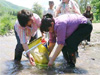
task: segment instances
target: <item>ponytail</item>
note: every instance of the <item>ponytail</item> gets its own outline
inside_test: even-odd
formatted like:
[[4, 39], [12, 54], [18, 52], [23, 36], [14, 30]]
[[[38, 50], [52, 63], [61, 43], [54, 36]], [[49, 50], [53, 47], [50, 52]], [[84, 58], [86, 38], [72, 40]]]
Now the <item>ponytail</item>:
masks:
[[53, 16], [51, 14], [47, 13], [48, 14], [44, 15], [41, 21], [40, 31], [43, 33], [44, 32], [48, 32], [50, 30], [48, 28], [52, 26], [51, 23], [52, 22], [54, 22]]

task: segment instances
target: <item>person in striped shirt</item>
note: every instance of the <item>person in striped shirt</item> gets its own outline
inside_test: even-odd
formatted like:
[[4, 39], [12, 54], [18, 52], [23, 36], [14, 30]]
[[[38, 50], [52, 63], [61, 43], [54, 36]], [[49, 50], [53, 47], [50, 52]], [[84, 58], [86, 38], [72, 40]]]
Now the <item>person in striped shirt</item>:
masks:
[[[28, 46], [28, 42], [30, 42], [35, 39], [37, 38], [37, 29], [40, 28], [41, 21], [40, 17], [36, 14], [24, 9], [20, 11], [19, 11], [17, 15], [17, 16], [18, 21], [17, 19], [14, 26], [15, 35], [17, 40], [17, 44], [15, 50], [15, 56], [14, 60], [19, 62], [20, 61], [22, 56], [22, 52], [28, 50], [29, 49]], [[34, 65], [35, 65], [34, 60], [31, 54], [30, 53], [29, 51], [27, 54], [27, 55], [31, 64]]]

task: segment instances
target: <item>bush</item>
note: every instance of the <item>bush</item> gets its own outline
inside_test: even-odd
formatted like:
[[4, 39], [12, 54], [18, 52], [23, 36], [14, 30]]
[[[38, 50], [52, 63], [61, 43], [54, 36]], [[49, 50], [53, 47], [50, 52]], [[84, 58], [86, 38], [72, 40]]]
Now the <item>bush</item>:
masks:
[[7, 14], [3, 16], [2, 16], [0, 20], [0, 35], [3, 35], [7, 33], [12, 29], [14, 28], [14, 23], [16, 19], [16, 17], [8, 14]]
[[35, 13], [39, 15], [41, 19], [43, 15], [42, 10], [42, 6], [37, 3], [34, 3], [33, 6], [32, 11], [33, 9], [33, 13]]
[[100, 23], [100, 14], [95, 14], [94, 12], [94, 18], [93, 23]]

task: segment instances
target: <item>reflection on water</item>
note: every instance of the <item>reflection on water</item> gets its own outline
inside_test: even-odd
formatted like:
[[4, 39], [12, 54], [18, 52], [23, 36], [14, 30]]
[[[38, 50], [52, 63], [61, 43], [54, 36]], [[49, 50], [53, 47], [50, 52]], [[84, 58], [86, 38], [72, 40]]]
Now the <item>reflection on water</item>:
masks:
[[4, 72], [4, 75], [49, 75], [62, 74], [62, 75], [65, 74], [70, 74], [68, 73], [75, 74], [86, 74], [87, 72], [87, 71], [80, 68], [73, 68], [73, 69], [68, 67], [65, 60], [64, 60], [62, 56], [60, 56], [59, 59], [56, 60], [55, 65], [56, 66], [45, 69], [40, 69], [34, 66], [32, 66], [30, 65], [28, 60], [22, 61], [20, 62], [22, 63], [16, 63], [13, 61], [7, 61], [6, 64], [7, 68]]
[[14, 51], [14, 50], [16, 43], [15, 36], [1, 37], [0, 38], [0, 50], [1, 48], [0, 57], [0, 75], [56, 75], [54, 74], [59, 75], [82, 75], [80, 74], [85, 75], [100, 75], [100, 48], [100, 33], [99, 35], [100, 29], [100, 25], [98, 24], [99, 25], [94, 25], [94, 30], [92, 34], [90, 45], [85, 46], [85, 50], [84, 47], [84, 45], [79, 47], [79, 57], [76, 64], [76, 68], [72, 69], [67, 66], [66, 62], [63, 58], [62, 56], [57, 58], [60, 58], [55, 61], [55, 66], [52, 68], [44, 69], [40, 69], [36, 67], [30, 65], [29, 61], [25, 59], [24, 61], [24, 59], [18, 64], [14, 63], [14, 61], [9, 61], [7, 60], [12, 60], [14, 56], [13, 57]]
[[21, 63], [17, 63], [13, 61], [8, 61], [6, 62], [7, 70], [3, 73], [6, 75], [15, 75], [20, 72], [20, 71], [24, 69], [23, 65]]

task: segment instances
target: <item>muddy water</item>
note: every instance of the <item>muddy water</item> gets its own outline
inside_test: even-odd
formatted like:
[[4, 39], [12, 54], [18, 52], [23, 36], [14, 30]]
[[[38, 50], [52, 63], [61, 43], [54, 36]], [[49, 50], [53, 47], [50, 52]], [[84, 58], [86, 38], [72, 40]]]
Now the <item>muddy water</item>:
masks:
[[52, 67], [45, 69], [39, 69], [38, 67], [32, 66], [30, 64], [28, 60], [23, 56], [21, 62], [19, 63], [15, 63], [13, 60], [14, 54], [14, 50], [16, 43], [15, 37], [14, 36], [10, 36], [6, 37], [7, 36], [1, 37], [0, 38], [0, 75], [82, 75], [80, 74], [85, 75], [100, 75], [99, 70], [100, 72], [100, 38], [99, 40], [100, 36], [100, 23], [98, 24], [94, 24], [94, 29], [92, 33], [92, 36], [90, 45], [86, 45], [85, 47], [82, 45], [79, 46], [79, 57], [77, 59], [76, 68], [73, 69], [68, 67], [65, 60], [63, 59], [62, 52], [56, 60], [55, 63], [54, 67]]

